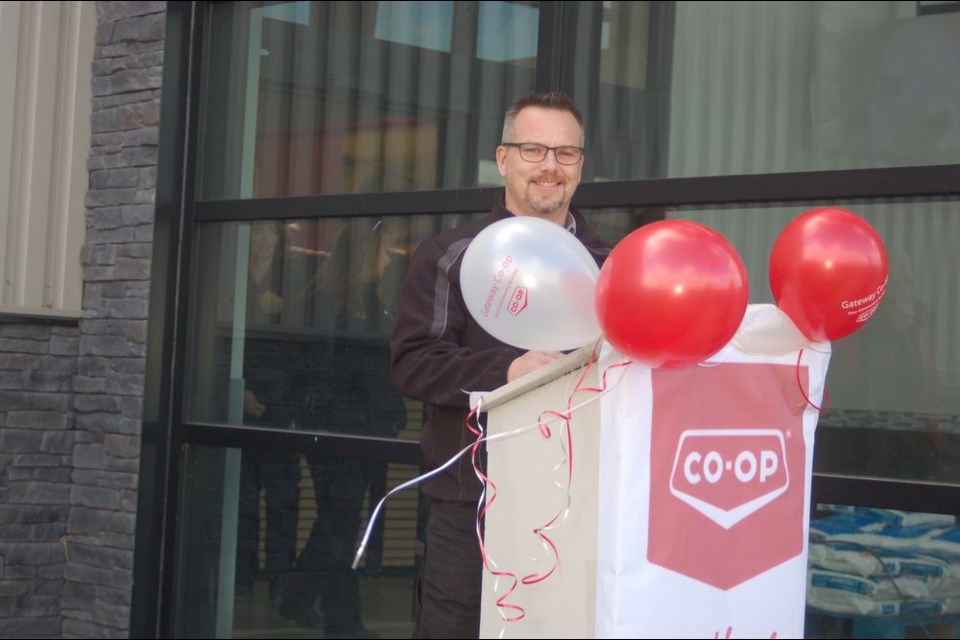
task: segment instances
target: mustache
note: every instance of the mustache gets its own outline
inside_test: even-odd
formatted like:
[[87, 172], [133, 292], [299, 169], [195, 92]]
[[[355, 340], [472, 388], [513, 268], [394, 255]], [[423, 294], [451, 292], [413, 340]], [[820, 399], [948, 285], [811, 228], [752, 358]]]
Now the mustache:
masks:
[[565, 177], [561, 174], [550, 172], [544, 172], [530, 178], [530, 182], [555, 181], [561, 183], [567, 182], [566, 181]]

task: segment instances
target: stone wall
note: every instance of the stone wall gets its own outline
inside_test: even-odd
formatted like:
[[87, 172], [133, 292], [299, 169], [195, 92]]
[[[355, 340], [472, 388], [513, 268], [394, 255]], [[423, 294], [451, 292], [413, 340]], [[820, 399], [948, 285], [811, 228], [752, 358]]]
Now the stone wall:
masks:
[[76, 372], [79, 332], [76, 326], [15, 321], [0, 324], [0, 636], [9, 638], [58, 636], [61, 632], [60, 604], [67, 551], [66, 545], [72, 486], [72, 457], [75, 441], [72, 384]]
[[98, 2], [97, 44], [93, 64], [92, 138], [89, 165], [91, 185], [86, 197], [87, 229], [81, 260], [84, 271], [84, 291], [76, 376], [73, 380], [75, 423], [70, 513], [67, 534], [67, 561], [61, 603], [63, 637], [126, 637], [129, 630], [149, 288], [152, 249], [159, 113], [166, 8], [165, 2]]

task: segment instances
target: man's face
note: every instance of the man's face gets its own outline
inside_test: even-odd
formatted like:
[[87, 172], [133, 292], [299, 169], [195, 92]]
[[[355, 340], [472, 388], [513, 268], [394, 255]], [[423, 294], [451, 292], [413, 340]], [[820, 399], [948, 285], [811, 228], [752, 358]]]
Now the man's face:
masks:
[[[538, 216], [564, 225], [571, 199], [580, 181], [583, 159], [572, 165], [559, 164], [553, 151], [549, 151], [541, 162], [529, 162], [521, 159], [518, 147], [499, 146], [496, 153], [498, 168], [505, 181], [505, 203], [507, 208], [516, 215]], [[527, 107], [517, 114], [508, 142], [529, 142], [542, 144], [550, 147], [567, 146], [582, 146], [582, 134], [580, 126], [573, 114], [561, 110], [538, 107]]]

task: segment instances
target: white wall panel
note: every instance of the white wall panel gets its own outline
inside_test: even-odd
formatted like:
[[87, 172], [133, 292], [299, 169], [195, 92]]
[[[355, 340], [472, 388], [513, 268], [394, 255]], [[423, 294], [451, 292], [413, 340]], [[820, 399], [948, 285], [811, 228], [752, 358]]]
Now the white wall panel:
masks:
[[88, 185], [87, 158], [90, 144], [91, 68], [96, 32], [96, 11], [94, 2], [0, 2], [0, 82], [15, 89], [0, 96], [0, 276], [2, 280], [0, 311], [27, 313], [61, 313], [78, 316], [82, 297], [82, 270], [79, 259], [84, 233], [84, 198]]

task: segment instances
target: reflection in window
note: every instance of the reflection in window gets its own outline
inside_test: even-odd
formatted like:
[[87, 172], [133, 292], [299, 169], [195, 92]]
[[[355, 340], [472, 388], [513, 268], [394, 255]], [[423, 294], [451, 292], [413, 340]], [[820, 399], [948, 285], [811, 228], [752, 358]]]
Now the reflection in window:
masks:
[[611, 244], [640, 225], [662, 216], [696, 220], [722, 233], [736, 247], [747, 269], [751, 303], [773, 303], [768, 274], [769, 257], [776, 238], [790, 220], [816, 206], [836, 206], [851, 210], [866, 219], [883, 238], [889, 258], [888, 289], [875, 315], [857, 332], [833, 344], [826, 386], [830, 401], [829, 409], [819, 417], [815, 471], [827, 473], [848, 473], [887, 478], [960, 482], [957, 436], [960, 432], [960, 334], [955, 330], [960, 320], [960, 289], [956, 285], [956, 274], [960, 272], [960, 255], [954, 250], [955, 238], [960, 236], [960, 201], [948, 198], [883, 201], [739, 205], [718, 208], [682, 207], [669, 210], [608, 210], [587, 212], [589, 221]]
[[[199, 387], [194, 408], [218, 421], [283, 428], [302, 428], [362, 435], [396, 436], [406, 424], [404, 401], [393, 389], [388, 376], [388, 345], [400, 282], [405, 266], [397, 234], [401, 225], [372, 218], [332, 222], [298, 221], [287, 224], [272, 221], [224, 225], [220, 234], [201, 234], [210, 287], [198, 312], [199, 326], [207, 335], [198, 336], [198, 354], [208, 354], [209, 365], [196, 372], [208, 380]], [[222, 389], [222, 393], [207, 394], [210, 389]], [[228, 406], [215, 406], [221, 397]]]
[[240, 449], [193, 445], [185, 450], [182, 472], [189, 490], [182, 493], [178, 513], [177, 573], [172, 618], [174, 638], [409, 637], [413, 627], [411, 601], [416, 563], [414, 551], [418, 517], [416, 493], [398, 494], [381, 514], [380, 524], [356, 572], [348, 569], [372, 508], [385, 492], [417, 475], [417, 470], [408, 466], [325, 456], [321, 447], [307, 446], [303, 452], [268, 449]]
[[196, 309], [192, 322], [188, 413], [192, 420], [240, 425], [298, 429], [365, 436], [416, 438], [415, 426], [420, 422], [415, 404], [406, 402], [394, 389], [389, 378], [389, 344], [397, 301], [410, 256], [420, 241], [444, 227], [464, 220], [453, 215], [446, 220], [422, 216], [410, 218], [362, 218], [206, 224], [200, 227], [197, 256]]
[[382, 2], [378, 2], [375, 34], [377, 39], [438, 51], [449, 52], [451, 48], [454, 3], [450, 1], [418, 2]]
[[283, 13], [277, 6], [257, 7], [247, 3], [213, 4], [210, 58], [205, 68], [206, 108], [203, 116], [202, 197], [208, 199], [405, 191], [476, 186], [480, 163], [493, 161], [505, 108], [518, 97], [535, 89], [538, 8], [514, 3], [485, 3], [479, 13], [470, 3], [432, 2], [322, 3], [296, 3]]
[[478, 58], [498, 62], [527, 59], [535, 63], [536, 55], [539, 13], [536, 7], [514, 2], [479, 2], [479, 22], [476, 54]]
[[[560, 88], [571, 94], [584, 113], [588, 135], [584, 180], [610, 180], [949, 164], [960, 158], [960, 12], [917, 14], [917, 2], [768, 2], [736, 3], [693, 1], [680, 3], [596, 2], [564, 3]], [[464, 188], [497, 181], [490, 168], [505, 106], [535, 88], [540, 12], [536, 2], [428, 2], [327, 3], [313, 2], [256, 7], [245, 3], [214, 4], [210, 62], [206, 67], [202, 186], [204, 198], [232, 198]]]
[[917, 15], [917, 3], [885, 2], [696, 2], [677, 3], [670, 119], [669, 176], [717, 175], [940, 164], [960, 162], [960, 23], [960, 13]]
[[264, 17], [279, 20], [284, 20], [295, 23], [304, 25], [308, 25], [310, 21], [310, 2], [301, 2], [296, 2], [280, 3], [266, 6], [262, 9]]
[[561, 72], [563, 90], [571, 95], [584, 114], [586, 129], [584, 181], [622, 180], [664, 176], [666, 171], [666, 138], [669, 110], [670, 56], [667, 48], [673, 28], [671, 3], [634, 2], [566, 3], [563, 46], [569, 64]]

